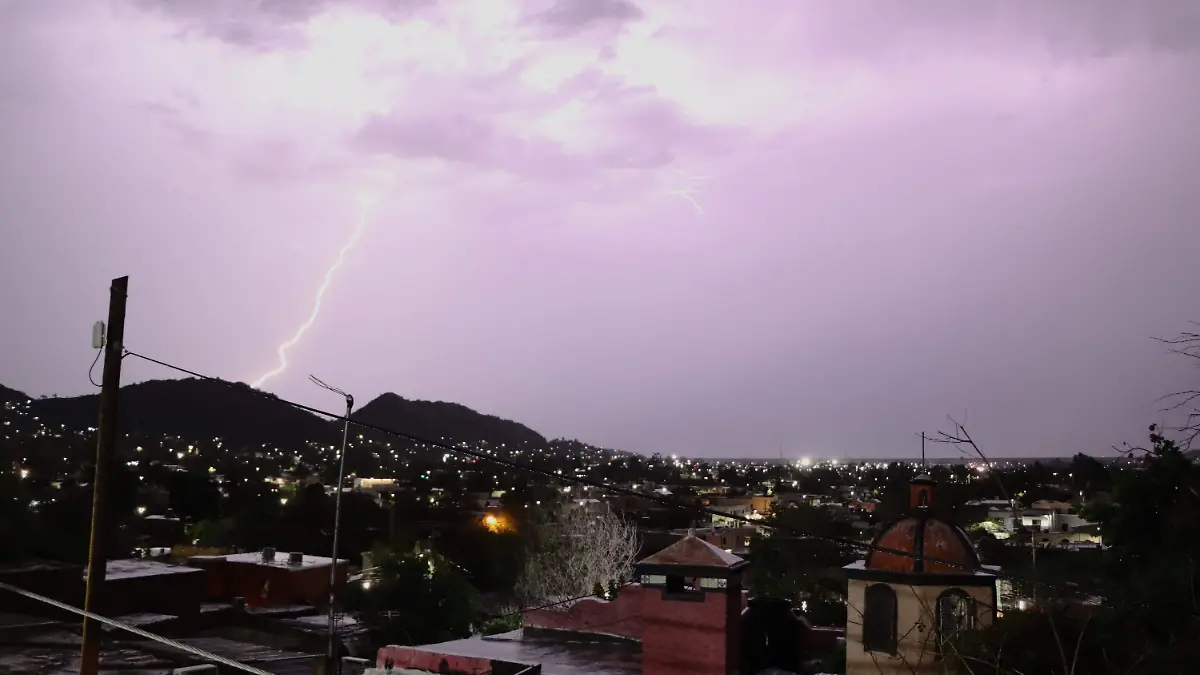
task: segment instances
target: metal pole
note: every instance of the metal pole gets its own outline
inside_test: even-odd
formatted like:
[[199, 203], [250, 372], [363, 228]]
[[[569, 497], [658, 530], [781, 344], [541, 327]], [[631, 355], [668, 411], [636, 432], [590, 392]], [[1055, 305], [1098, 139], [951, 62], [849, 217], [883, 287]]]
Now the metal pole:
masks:
[[[105, 350], [99, 415], [97, 448], [93, 486], [93, 506], [84, 605], [85, 612], [97, 613], [97, 589], [103, 585], [106, 577], [108, 536], [110, 529], [108, 515], [110, 478], [115, 458], [118, 420], [118, 406], [123, 348], [123, 338], [128, 282], [127, 275], [111, 281], [108, 320], [108, 338], [104, 345]], [[100, 624], [85, 614], [82, 630], [81, 675], [97, 675], [100, 649]]]
[[335, 511], [329, 585], [327, 616], [327, 664], [326, 675], [330, 675], [340, 671], [335, 651], [335, 609], [338, 551], [340, 532], [341, 505], [345, 470], [345, 460], [348, 447], [348, 438], [351, 423], [350, 419], [354, 402], [353, 396], [339, 389], [333, 387], [310, 375], [310, 380], [322, 387], [344, 397], [346, 405], [342, 444], [340, 453], [335, 498]]

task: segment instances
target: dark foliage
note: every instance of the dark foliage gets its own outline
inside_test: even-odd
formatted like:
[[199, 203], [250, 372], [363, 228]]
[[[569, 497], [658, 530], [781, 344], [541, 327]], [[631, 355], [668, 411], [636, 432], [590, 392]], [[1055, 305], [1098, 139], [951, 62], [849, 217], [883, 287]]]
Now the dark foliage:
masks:
[[[1200, 598], [1196, 591], [1200, 562], [1200, 469], [1156, 426], [1150, 427], [1150, 447], [1130, 449], [1130, 462], [1101, 470], [1077, 457], [1073, 465], [1090, 472], [1083, 482], [1094, 487], [1111, 479], [1114, 501], [1092, 503], [1082, 515], [1100, 524], [1104, 540], [1111, 548], [1102, 554], [1057, 552], [1039, 556], [1037, 567], [1011, 568], [1016, 575], [1037, 581], [1037, 602], [1030, 611], [1009, 611], [990, 629], [958, 647], [969, 667], [989, 664], [987, 672], [1036, 674], [1045, 673], [1200, 673]], [[1089, 596], [1100, 598], [1098, 602], [1086, 601]]]
[[346, 607], [359, 612], [362, 619], [372, 632], [373, 641], [379, 644], [429, 644], [471, 636], [473, 627], [481, 618], [479, 594], [458, 567], [432, 550], [402, 551], [387, 547], [378, 547], [372, 552], [377, 566], [370, 584], [352, 584], [345, 596]]

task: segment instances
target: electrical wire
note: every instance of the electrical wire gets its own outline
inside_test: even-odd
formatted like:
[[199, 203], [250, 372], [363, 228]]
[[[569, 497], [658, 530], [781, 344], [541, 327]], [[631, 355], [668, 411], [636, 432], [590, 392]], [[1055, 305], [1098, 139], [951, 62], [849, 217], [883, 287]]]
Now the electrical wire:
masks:
[[104, 349], [102, 348], [96, 350], [96, 355], [93, 362], [89, 368], [88, 373], [88, 378], [92, 385], [98, 388], [102, 388], [102, 385], [96, 382], [93, 377], [93, 372]]
[[594, 488], [610, 493], [637, 498], [669, 507], [718, 516], [753, 526], [781, 530], [792, 535], [826, 541], [862, 551], [882, 553], [924, 561], [971, 573], [979, 572], [1001, 578], [1048, 588], [1067, 589], [1063, 586], [1018, 576], [981, 565], [975, 566], [841, 537], [786, 529], [773, 524], [726, 512], [710, 507], [691, 504], [659, 495], [642, 493], [634, 490], [574, 476], [558, 474], [531, 465], [491, 456], [485, 453], [432, 440], [358, 420], [279, 397], [238, 383], [207, 375], [126, 349], [122, 357], [130, 356], [201, 379], [215, 382], [314, 414], [339, 421], [347, 421], [361, 428], [386, 434], [449, 452], [495, 463], [513, 469], [543, 476], [551, 479]]
[[137, 627], [72, 606], [42, 595], [0, 581], [0, 588], [17, 594], [58, 608], [131, 633], [150, 640], [199, 657], [205, 660], [224, 665], [254, 675], [273, 675], [266, 671], [168, 638], [154, 634]]

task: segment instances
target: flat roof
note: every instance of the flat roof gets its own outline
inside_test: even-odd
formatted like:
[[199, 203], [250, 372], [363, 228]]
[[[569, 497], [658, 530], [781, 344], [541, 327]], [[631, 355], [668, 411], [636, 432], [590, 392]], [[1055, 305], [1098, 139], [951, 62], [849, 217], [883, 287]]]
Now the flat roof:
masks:
[[[277, 551], [273, 561], [264, 561], [261, 551], [252, 552], [232, 554], [221, 556], [215, 556], [223, 559], [228, 562], [247, 564], [256, 564], [266, 566], [284, 568], [309, 568], [329, 566], [333, 559], [328, 557], [303, 554], [300, 563], [289, 563], [290, 553]], [[338, 563], [349, 563], [349, 559], [338, 559]]]
[[[106, 567], [106, 580], [116, 580], [171, 574], [203, 573], [201, 569], [180, 565], [175, 565], [151, 560], [135, 559], [108, 560]], [[81, 572], [81, 576], [86, 580], [87, 572], [85, 567]]]
[[410, 648], [450, 655], [484, 658], [517, 663], [540, 664], [544, 675], [641, 675], [641, 644], [632, 641], [605, 639], [588, 640], [586, 635], [571, 633], [559, 633], [539, 631], [531, 635], [517, 630], [507, 633], [485, 637], [475, 637], [436, 644], [415, 646]]

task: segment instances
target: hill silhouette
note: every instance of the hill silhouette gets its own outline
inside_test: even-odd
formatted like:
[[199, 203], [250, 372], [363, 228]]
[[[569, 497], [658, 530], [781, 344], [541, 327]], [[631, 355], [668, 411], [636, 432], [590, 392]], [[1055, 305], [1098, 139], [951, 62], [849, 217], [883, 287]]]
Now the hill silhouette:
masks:
[[[328, 421], [251, 390], [248, 385], [193, 378], [175, 380], [151, 380], [122, 387], [119, 405], [121, 432], [143, 435], [171, 435], [189, 439], [205, 439], [220, 438], [234, 445], [268, 444], [293, 445], [334, 439]], [[96, 426], [99, 408], [99, 395], [35, 399], [31, 409], [46, 422], [66, 424], [70, 428]]]
[[[119, 408], [121, 432], [142, 435], [167, 435], [190, 439], [220, 438], [232, 446], [257, 445], [294, 446], [313, 441], [334, 443], [341, 438], [341, 423], [297, 409], [270, 395], [252, 390], [248, 385], [195, 378], [171, 380], [152, 380], [122, 387]], [[530, 443], [544, 445], [547, 439], [522, 424], [478, 412], [457, 403], [410, 400], [388, 392], [369, 402], [351, 416], [355, 420], [408, 433], [426, 440], [498, 444]], [[69, 428], [96, 427], [99, 408], [99, 394], [33, 399], [31, 411], [49, 424], [64, 424]], [[0, 400], [9, 395], [25, 401], [25, 394], [0, 386]], [[405, 441], [376, 433], [380, 439], [404, 445]]]
[[21, 401], [22, 402], [30, 398], [25, 394], [17, 390], [8, 388], [0, 384], [0, 403]]
[[353, 420], [400, 431], [431, 441], [465, 442], [514, 445], [519, 443], [546, 445], [547, 439], [528, 427], [516, 422], [481, 413], [457, 403], [410, 400], [393, 393], [384, 393], [350, 415]]

